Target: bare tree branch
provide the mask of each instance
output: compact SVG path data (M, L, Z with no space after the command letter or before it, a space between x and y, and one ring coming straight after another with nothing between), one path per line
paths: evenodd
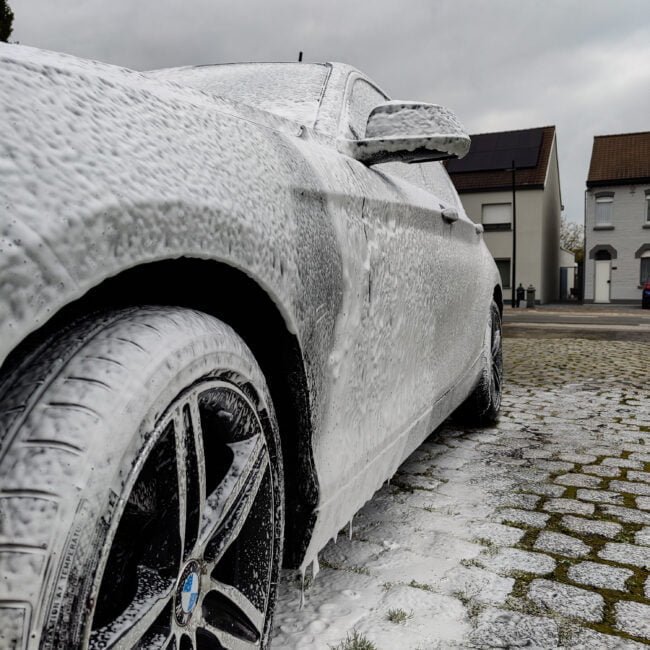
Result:
M584 247L584 232L582 224L568 221L562 216L560 228L560 246L564 249L576 253L581 252Z

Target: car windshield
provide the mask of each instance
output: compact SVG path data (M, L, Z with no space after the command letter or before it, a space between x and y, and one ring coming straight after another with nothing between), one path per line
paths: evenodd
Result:
M181 84L261 109L308 126L314 125L323 89L327 78L328 66L324 64L298 63L242 63L198 66L151 71L147 75Z

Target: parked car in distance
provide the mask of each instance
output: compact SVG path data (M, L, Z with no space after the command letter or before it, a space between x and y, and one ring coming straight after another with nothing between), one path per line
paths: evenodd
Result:
M301 63L209 65L143 73L5 43L0 46L0 362L0 646L35 649L163 648L262 648L268 645L279 567L307 568L321 549L411 453L450 413L475 426L494 422L499 411L502 379L501 324L502 298L498 272L477 225L468 218L440 160L468 152L469 139L450 110L431 104L393 101L362 73L346 65Z

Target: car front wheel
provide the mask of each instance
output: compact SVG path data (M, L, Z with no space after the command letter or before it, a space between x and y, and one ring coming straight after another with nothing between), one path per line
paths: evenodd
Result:
M5 538L0 553L0 647L59 649L156 648L163 650L253 649L267 646L282 550L283 522L283 479L277 425L265 380L250 351L230 327L203 313L173 308L139 308L104 315L82 321L47 341L6 374L0 385L0 535Z

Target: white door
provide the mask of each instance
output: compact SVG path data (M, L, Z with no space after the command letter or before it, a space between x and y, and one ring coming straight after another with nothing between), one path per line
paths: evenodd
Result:
M595 297L594 301L597 303L610 303L610 284L611 260L595 260Z

